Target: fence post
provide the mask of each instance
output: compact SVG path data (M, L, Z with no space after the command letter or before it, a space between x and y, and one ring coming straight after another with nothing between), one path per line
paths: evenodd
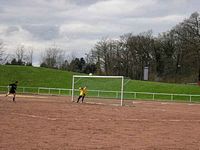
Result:
M173 94L171 94L171 101L173 101Z
M60 94L60 88L59 90L59 96Z
M39 96L40 89L38 86L38 94Z
M192 96L190 94L190 102L192 102Z
M100 91L98 89L98 98L100 95Z
M136 91L134 94L134 99L136 99Z
M155 100L155 93L153 93L153 100Z
M24 91L25 88L23 86L23 93L25 93L25 89Z
M116 100L118 97L118 92L116 92Z

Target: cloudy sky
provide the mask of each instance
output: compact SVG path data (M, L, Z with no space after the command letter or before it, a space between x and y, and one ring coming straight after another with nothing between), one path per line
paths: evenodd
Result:
M34 65L39 63L41 51L43 51L48 47L54 44L63 49L64 49L67 55L73 55L79 57L84 57L87 52L93 47L95 43L103 38L103 37L116 38L126 33L131 33L135 34L152 29L155 36L159 33L164 32L190 16L194 11L199 11L200 1L198 0L0 0L0 39L4 42L6 51L11 54L15 49L21 45L34 48Z

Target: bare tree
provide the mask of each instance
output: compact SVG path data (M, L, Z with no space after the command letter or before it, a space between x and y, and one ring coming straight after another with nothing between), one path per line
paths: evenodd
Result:
M5 53L4 46L4 44L2 40L0 40L0 64L5 64L9 57L9 55Z
M56 59L56 64L58 69L61 69L64 63L66 62L65 59L66 55L65 57L65 52L63 50L59 49L58 52Z
M24 60L25 62L24 58L25 60L25 46L23 45L19 45L16 50L15 53L14 59L16 59L18 65L24 65L25 64Z
M42 57L42 59L41 66L44 67L52 68L56 68L60 69L61 68L63 63L65 62L64 57L65 59L65 55L64 51L55 45L53 45L53 46L46 49Z
M113 67L115 67L115 62L114 62L116 54L116 47L117 49L116 41L106 38L103 39L97 43L91 52L92 52L91 56L94 61L96 64L98 74L101 74L103 72L107 75L112 75L113 73Z
M2 64L4 55L3 45L3 41L0 41L0 64Z
M27 48L25 57L26 65L31 66L32 66L33 60L33 51L34 51L33 47L28 47L28 50Z

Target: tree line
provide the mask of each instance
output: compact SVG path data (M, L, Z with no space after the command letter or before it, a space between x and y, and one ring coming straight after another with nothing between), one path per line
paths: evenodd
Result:
M33 58L33 48L31 47L25 48L25 46L23 45L18 46L13 55L9 54L7 54L4 48L5 45L4 45L3 41L0 41L0 64L13 65L21 65L32 66Z
M66 59L66 56L64 50L63 50L58 47L54 45L54 46L51 47L46 49L42 55L42 59L40 66L41 67L51 68L64 70L76 72L83 73L95 73L96 71L96 64L92 62L88 62L87 63L86 58L82 57L80 58L74 57L70 59Z
M73 58L67 58L67 57L64 50L58 47L57 45L53 44L44 50L44 52L41 52L40 57L41 55L40 62L40 67L58 69L76 72L85 73L95 73L96 71L96 65L93 63L88 63L84 57L80 58L75 57L71 56ZM3 41L0 41L0 65L4 64L7 65L13 65L32 66L33 64L33 55L34 51L33 47L26 47L23 45L19 45L12 55L11 54L7 54L4 48L4 44Z
M104 38L97 42L91 50L86 56L81 58L73 57L70 59L66 58L64 50L54 45L46 49L42 55L41 53L41 61L40 66L42 67L53 68L84 73L91 73L99 75L121 75L133 79L142 80L143 78L144 67L149 67L149 79L153 81L178 82L184 83L185 82L195 82L200 81L200 16L198 12L194 12L191 16L178 24L168 31L161 33L157 36L153 36L153 32L151 30L141 33L135 35L135 34L130 33L122 35L116 40ZM0 41L0 63L3 64L32 65L33 55L33 49L30 48L25 51L25 47L22 46L17 49L15 53L15 57L8 61L8 58L3 50L3 42Z
M157 37L153 36L152 31L149 31L135 35L131 33L120 36L118 40L114 40L105 38L96 43L96 44L90 53L90 62L95 62L97 69L97 74L110 75L123 75L132 79L142 80L143 78L144 67L148 67L150 80L156 81L177 82L195 82L200 81L200 17L198 12L194 12L191 16L175 26L170 30L164 33L160 33Z

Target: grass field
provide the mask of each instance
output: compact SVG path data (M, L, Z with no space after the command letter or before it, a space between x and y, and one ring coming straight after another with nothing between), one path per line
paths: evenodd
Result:
M53 69L41 68L37 67L17 66L8 65L10 66L0 65L0 86L7 86L10 82L19 81L19 87L37 87L58 88L62 88L71 89L72 83L72 75L77 73L64 71ZM126 83L124 87L124 91L129 92L140 92L161 93L184 94L189 94L200 95L200 87L195 85L177 84L173 84L157 82L144 81L132 80L125 79L124 83ZM75 86L77 88L80 86L87 86L91 90L97 90L116 91L120 91L120 87L121 81L116 79L110 80L112 79L82 79L76 83ZM158 98L163 99L168 99L169 96L157 96ZM142 99L148 98L148 95L144 95L140 94ZM182 97L183 100L188 100L188 97ZM196 101L200 101L198 96ZM55 93L57 92L59 91L55 91ZM37 89L34 90L37 91ZM176 98L179 99L181 98Z

